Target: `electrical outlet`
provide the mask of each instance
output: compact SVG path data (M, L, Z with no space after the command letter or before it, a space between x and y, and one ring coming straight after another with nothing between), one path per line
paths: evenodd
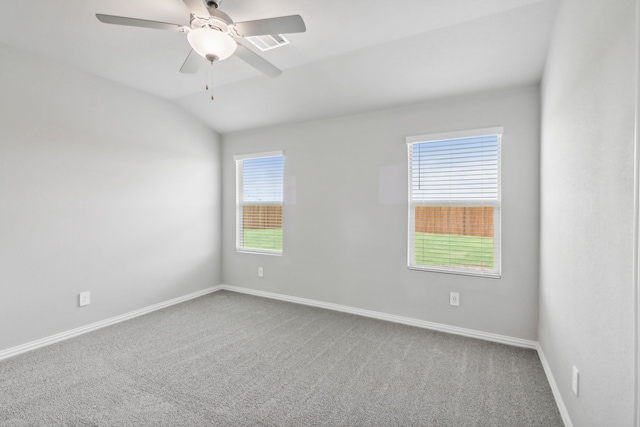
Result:
M258 277L263 277L264 271L263 272L263 267L258 267Z
M575 395L578 396L579 394L579 372L576 366L572 366L572 389Z
M79 306L85 306L90 304L90 292L88 291L84 292L81 292L79 295Z
M450 305L453 306L459 306L460 301L460 297L458 292L450 292Z

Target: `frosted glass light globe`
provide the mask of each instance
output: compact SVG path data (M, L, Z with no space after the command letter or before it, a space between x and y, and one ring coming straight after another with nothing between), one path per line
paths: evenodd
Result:
M209 60L213 57L220 61L228 58L235 52L237 45L231 36L215 29L204 27L189 31L187 35L188 40L192 48L201 56Z

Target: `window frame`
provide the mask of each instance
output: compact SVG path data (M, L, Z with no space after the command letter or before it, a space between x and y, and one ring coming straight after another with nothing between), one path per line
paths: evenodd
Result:
M236 179L236 248L236 252L243 253L277 256L282 256L284 249L284 235L282 238L282 249L278 250L254 248L248 248L241 245L243 239L241 238L242 226L244 222L243 215L243 182L243 160L276 157L282 157L282 200L280 204L275 204L271 202L265 203L265 206L282 206L282 232L284 232L284 180L285 160L284 151L275 151L235 155L234 156Z
M502 169L501 163L504 128L500 126L469 130L411 136L406 137L408 166L408 224L407 247L407 266L409 270L424 271L499 279L502 275L502 219L502 185L501 181ZM422 143L439 142L469 138L476 138L496 135L498 140L497 189L497 196L495 200L487 199L447 199L446 204L442 201L436 202L417 202L413 200L413 178L412 174L413 168L412 161L414 144ZM494 269L485 271L455 267L440 267L432 265L416 265L415 260L415 210L416 206L493 206L493 255Z

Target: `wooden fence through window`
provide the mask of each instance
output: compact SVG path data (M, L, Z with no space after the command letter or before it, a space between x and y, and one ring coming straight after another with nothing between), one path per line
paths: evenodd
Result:
M493 207L450 207L416 206L415 211L415 231L436 234L449 234L484 237L493 237L493 222L494 216ZM243 229L269 229L282 228L282 206L247 205L243 207Z
M282 206L264 205L245 205L243 208L243 229L273 229L282 228Z
M415 231L420 232L436 234L449 234L484 237L493 237L493 207L449 207L417 206L415 209Z

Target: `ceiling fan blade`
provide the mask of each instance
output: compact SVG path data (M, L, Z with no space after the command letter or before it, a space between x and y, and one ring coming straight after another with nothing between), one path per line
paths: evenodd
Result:
M191 49L191 51L180 68L181 73L189 74L193 74L197 73L200 68L202 64L202 58L195 50Z
M269 35L280 34L297 33L306 31L306 26L301 16L297 15L290 15L281 17L257 20L241 22L233 25L235 32L240 36L246 37L248 36Z
M279 76L282 72L282 71L256 53L242 45L239 43L237 49L235 53L238 57L256 69L269 77L273 78Z
M183 0L183 1L190 11L197 16L202 17L209 17L210 13L202 0Z
M149 28L173 31L176 32L187 32L189 28L185 26L176 24L145 20L140 19L108 15L100 14L96 14L97 19L104 23L137 27Z
M199 70L201 65L202 65L203 61L202 57L199 55L192 49L187 57L184 62L180 70L181 73L191 74L195 74Z

